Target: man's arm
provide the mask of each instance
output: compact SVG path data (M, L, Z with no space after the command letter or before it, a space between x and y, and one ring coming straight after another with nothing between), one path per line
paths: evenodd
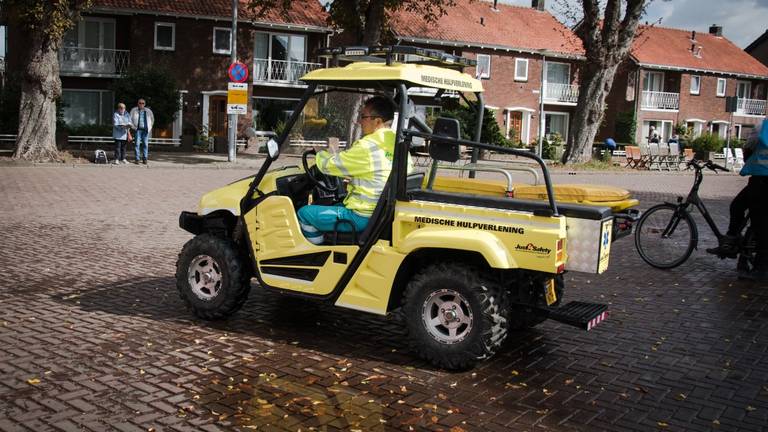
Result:
M325 150L321 151L316 154L316 165L321 172L334 176L341 177L354 177L369 173L371 172L371 166L370 153L361 145L354 145L350 148L334 155Z

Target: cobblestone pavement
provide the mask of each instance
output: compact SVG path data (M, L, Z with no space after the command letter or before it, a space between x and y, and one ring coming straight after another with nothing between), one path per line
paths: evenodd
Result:
M610 270L601 276L568 273L566 298L610 303L611 318L589 333L552 322L511 336L499 354L470 372L450 373L431 368L408 353L400 324L394 319L293 301L254 288L246 307L229 321L210 323L194 319L177 297L173 277L176 255L190 235L177 228L178 211L193 208L201 193L248 174L246 170L124 167L0 167L0 174L0 402L0 431L95 430L147 431L176 430L443 430L447 431L608 430L745 430L768 430L768 315L766 287L736 281L733 263L710 258L700 249L685 266L666 272L651 269L640 260L629 238L614 243ZM691 174L560 174L554 180L622 185L635 191L645 207L688 189ZM708 176L702 192L720 224L724 224L728 200L745 182L734 175ZM713 235L701 229L702 248L713 244Z

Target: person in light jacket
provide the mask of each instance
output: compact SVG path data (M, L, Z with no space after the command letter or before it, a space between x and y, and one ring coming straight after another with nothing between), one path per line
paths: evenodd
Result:
M152 110L146 106L146 101L142 98L137 101L137 107L132 108L130 115L132 126L136 131L135 142L135 163L138 164L140 160L146 165L148 157L148 141L154 122L154 116ZM143 144L143 153L142 151Z
M132 126L131 120L126 108L125 104L121 102L117 104L117 109L113 115L113 139L115 140L114 163L116 165L120 163L127 164L125 157L126 143L129 138L129 131Z

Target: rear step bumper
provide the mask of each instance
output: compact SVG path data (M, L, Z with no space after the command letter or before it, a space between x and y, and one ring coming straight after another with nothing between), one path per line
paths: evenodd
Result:
M614 241L631 234L634 223L640 219L641 213L636 209L628 209L626 212L614 214L614 220L612 241Z
M607 305L574 301L558 308L544 309L543 312L545 312L548 318L562 323L570 325L589 331L607 318L608 314Z

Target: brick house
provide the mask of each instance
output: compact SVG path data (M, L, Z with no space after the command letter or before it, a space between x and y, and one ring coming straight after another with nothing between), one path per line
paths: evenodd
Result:
M545 10L544 0L533 0L531 7L513 6L492 1L457 0L455 6L447 10L447 15L440 17L436 23L428 23L420 16L406 12L401 12L392 17L391 28L397 43L435 48L478 60L478 67L464 71L483 79L486 106L495 112L496 119L507 137L525 143L537 142L540 128L549 134L557 132L566 140L569 132L570 117L578 97L578 76L579 64L583 59L583 50L580 40L566 27ZM430 110L429 99L424 97L419 108L422 112Z
M663 141L670 139L675 124L684 124L692 131L694 137L706 132L725 138L731 124L731 114L726 112L726 96L738 96L738 109L733 115L731 133L734 138L746 138L750 129L766 116L766 87L768 83L768 68L740 49L722 35L722 27L712 26L707 33L653 26L640 26L628 60L621 66L609 95L604 126L599 135L601 138L614 137L621 141L630 141L631 137L622 138L624 131L617 129L617 120L636 115L635 142L642 142L647 139L651 125L661 133Z
M145 64L164 65L176 78L181 90L182 109L173 124L156 128L155 137L177 137L204 129L212 136L226 136L227 124L226 106L227 76L231 50L231 2L227 0L179 0L171 2L160 2L147 0L94 0L92 7L65 37L59 55L64 103L63 118L69 124L111 124L111 116L117 102L109 88L113 80L120 79L128 70ZM239 116L240 129L252 125L267 129L273 128L275 122L286 116L304 89L297 79L308 71L321 66L314 58L314 51L319 47L326 46L331 30L326 23L326 12L317 0L294 0L287 15L271 12L263 18L258 18L246 8L247 1L241 0L238 14L237 43L238 59L250 66L249 91L250 108L247 115ZM9 69L22 67L18 52L14 55L12 47L24 38L11 28L9 32ZM124 101L130 110L137 101Z

